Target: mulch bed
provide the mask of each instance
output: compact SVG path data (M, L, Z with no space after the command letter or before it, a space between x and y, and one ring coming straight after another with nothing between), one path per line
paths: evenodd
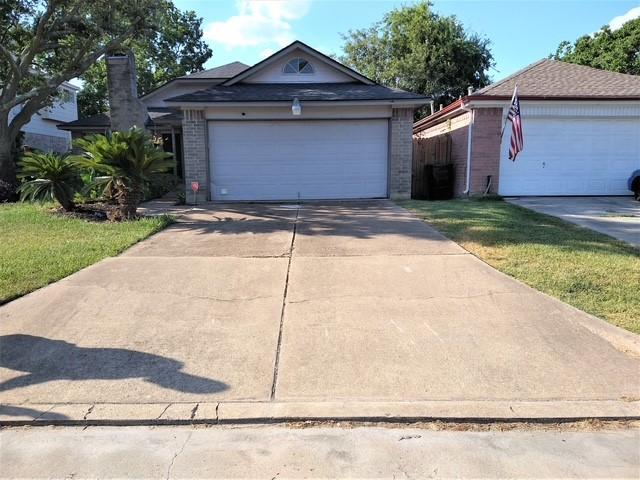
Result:
M75 210L67 212L60 207L53 208L51 211L56 214L65 217L81 219L87 221L94 222L119 221L115 214L116 206L111 204L100 202L93 203L81 204L77 205Z

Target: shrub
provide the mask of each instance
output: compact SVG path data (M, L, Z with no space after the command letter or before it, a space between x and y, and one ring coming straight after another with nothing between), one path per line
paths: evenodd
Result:
M164 152L155 145L149 135L142 129L135 127L125 132L116 132L106 135L96 134L76 141L75 145L84 151L83 155L75 157L77 162L84 167L94 170L99 176L94 177L88 188L99 187L107 197L113 196L118 204L120 217L124 219L135 217L138 204L154 179L159 174L164 174L174 167L175 161L171 153Z
M53 200L58 201L65 211L69 211L75 209L74 197L81 187L82 183L78 167L71 157L58 155L53 153L29 152L22 156L18 163L18 177L23 183L17 188L22 202L26 200L43 202Z

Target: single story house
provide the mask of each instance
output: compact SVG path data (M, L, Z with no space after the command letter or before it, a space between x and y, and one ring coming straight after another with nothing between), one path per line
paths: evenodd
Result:
M451 159L456 172L455 192L458 196L483 193L487 191L505 196L630 195L626 182L632 171L640 168L640 77L612 72L548 59L543 59L502 80L470 94L414 123L413 132L415 141L427 141L447 135L452 138ZM509 160L510 123L501 134L516 83L519 92L525 148L514 161Z
M409 198L411 185L412 130L414 109L430 101L424 96L380 85L333 59L297 40L250 68L239 62L176 79L139 99L132 93L130 72L135 70L129 57L112 57L108 59L110 86L110 116L103 116L99 129L121 129L134 118L137 125L144 123L154 132L174 137L172 150L181 161L181 173L188 191L195 181L199 186L198 200L239 201L370 198ZM91 120L84 119L61 127L83 133ZM140 107L147 111L147 116L139 116Z

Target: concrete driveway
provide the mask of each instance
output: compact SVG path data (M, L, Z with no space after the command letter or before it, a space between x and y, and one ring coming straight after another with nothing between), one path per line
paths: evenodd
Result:
M34 418L61 421L68 419L197 419L417 417L537 417L624 416L640 414L640 366L638 338L533 290L492 269L390 201L302 205L215 205L180 211L180 222L114 258L108 259L0 308L0 397L3 419Z
M640 203L630 197L530 197L508 198L507 201L533 210L542 213L558 217L564 220L618 239L640 248Z

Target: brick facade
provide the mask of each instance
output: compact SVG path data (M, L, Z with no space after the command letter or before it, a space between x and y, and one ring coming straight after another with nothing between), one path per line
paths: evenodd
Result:
M497 193L499 184L500 147L501 141L500 136L502 117L502 108L480 108L474 110L475 114L473 130L471 161L470 195L483 194L487 186L487 176L491 175L491 184L490 193ZM470 112L465 112L460 115L443 121L415 134L413 138L420 139L437 137L443 135L450 135L452 140L451 160L454 165L455 177L454 194L459 197L464 195L464 191L466 187L466 172L469 124L471 116Z
M413 108L393 108L390 129L389 182L389 194L392 199L410 199L411 191L412 147L413 115Z
M191 182L198 181L201 187L198 196L198 202L210 200L211 196L210 187L210 177L208 153L208 129L203 110L193 109L183 110L183 118L182 122L184 175L187 201L192 204L194 200L191 191ZM411 186L412 139L413 108L398 108L393 110L390 126L389 163L389 194L392 199L410 199Z
M471 183L470 194L484 193L487 186L487 176L492 176L491 183L490 193L497 193L499 180L500 148L501 141L500 136L502 116L502 108L480 108L475 110L475 116L473 130L473 135L471 165Z
M194 196L191 189L191 183L195 181L199 182L199 190L197 198L198 202L210 200L209 175L208 142L208 133L207 122L204 116L203 110L184 110L182 122L184 175L187 203L194 203Z

